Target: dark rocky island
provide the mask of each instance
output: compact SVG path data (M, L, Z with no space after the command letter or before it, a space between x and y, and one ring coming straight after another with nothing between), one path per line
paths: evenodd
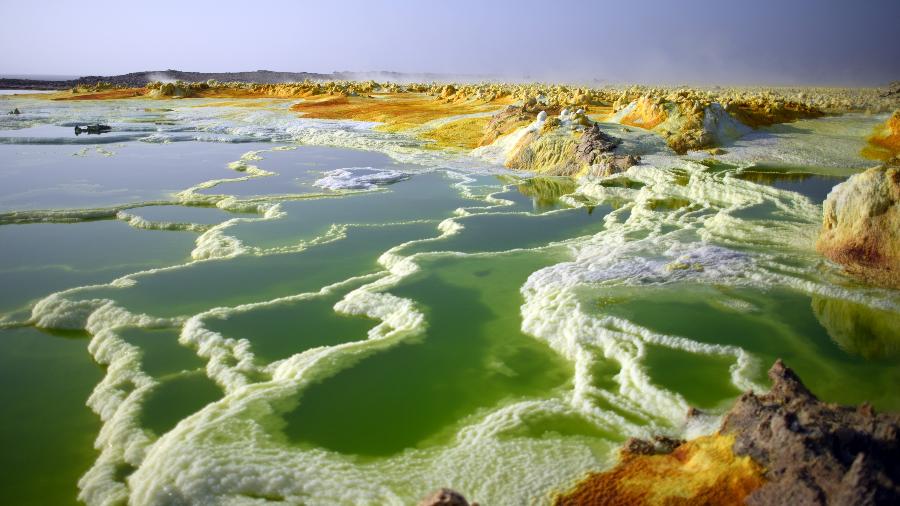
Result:
M238 72L197 72L168 69L169 70L150 70L110 76L90 75L68 80L48 80L13 78L0 78L0 89L47 90L63 90L106 83L115 87L130 88L143 87L152 82L162 81L202 82L213 80L221 82L271 84L307 81L362 80L371 79L396 82L448 80L451 76L431 73L413 74L389 71L362 72L340 71L329 73L301 72L289 72L265 70ZM485 80L491 76L461 76L466 80Z
M154 81L167 80L191 82L214 80L225 82L263 83L270 84L286 82L297 82L307 80L329 80L342 78L340 73L326 74L303 72L283 72L264 70L244 72L198 72L182 71L169 69L160 71L143 71L111 76L92 75L70 80L61 80L0 79L0 89L57 90L63 90L81 86L87 86L102 82L121 87L142 87Z

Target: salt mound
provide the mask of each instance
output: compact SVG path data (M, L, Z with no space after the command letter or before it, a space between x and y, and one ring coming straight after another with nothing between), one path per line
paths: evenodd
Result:
M323 177L314 182L314 186L334 190L370 190L380 185L390 184L407 179L410 175L396 170L381 170L370 167L357 167L337 169L325 172Z

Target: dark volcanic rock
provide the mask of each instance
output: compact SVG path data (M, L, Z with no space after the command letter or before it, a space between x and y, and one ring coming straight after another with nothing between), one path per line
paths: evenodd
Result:
M767 483L749 496L745 503L753 505L789 504L794 505L855 505L900 504L900 415L876 413L870 405L862 404L858 408L822 403L805 387L795 373L778 360L768 372L774 385L766 395L744 394L724 418L720 433L735 435L734 452L739 455L748 455L765 468Z
M60 90L71 88L75 82L74 80L59 81L37 80L12 78L2 78L0 81L0 89L19 90L37 90L41 91Z
M280 72L264 70L245 72L223 72L219 73L205 72L190 72L169 69L164 71L144 71L112 76L86 76L70 80L56 81L21 79L0 79L0 89L62 90L72 88L76 86L88 86L102 82L124 87L142 87L151 82L162 80L168 80L190 82L200 82L212 79L221 82L237 82L271 84L287 82L298 82L306 80L332 80L342 77L337 74L326 74L303 72Z
M620 451L624 454L637 455L652 455L669 454L676 448L685 442L684 440L676 439L663 436L655 436L652 441L636 438L629 438L623 445Z
M591 127L585 130L579 142L575 152L576 161L591 167L590 174L596 176L608 176L619 173L640 162L640 156L616 154L612 151L622 143L621 139L607 134L601 131L598 124L594 123Z
M200 82L212 79L222 82L237 82L271 84L287 82L299 82L307 79L314 80L324 80L332 78L332 75L303 72L280 72L264 70L245 72L225 72L219 73L182 71L169 69L164 71L147 71L131 73L117 76L87 76L79 78L76 84L87 85L99 82L108 82L112 84L137 87L143 86L150 82L157 81L162 79L187 82Z
M598 124L594 123L591 127L585 130L576 149L576 157L579 161L592 166L602 154L611 151L621 143L621 139L609 135L601 131Z

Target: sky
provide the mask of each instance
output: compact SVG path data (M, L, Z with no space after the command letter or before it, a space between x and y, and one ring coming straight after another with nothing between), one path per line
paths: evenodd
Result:
M364 71L436 72L457 75L489 75L501 78L561 81L663 84L760 84L881 85L900 78L900 0L717 0L629 0L615 1L559 0L469 1L343 0L337 1L197 0L132 2L98 0L68 1L0 0L4 21L0 36L0 74L110 75L147 70L233 71L260 70L327 72L339 70Z

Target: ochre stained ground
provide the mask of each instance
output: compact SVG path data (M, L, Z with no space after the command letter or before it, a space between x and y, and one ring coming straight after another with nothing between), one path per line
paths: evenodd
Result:
M421 137L435 142L427 146L437 149L443 149L445 148L471 150L481 145L481 141L484 135L484 130L491 119L490 117L478 117L474 118L465 118L449 122L439 126L422 134Z
M554 502L556 506L599 506L652 505L683 506L701 504L711 506L741 504L748 495L764 483L762 468L748 457L738 457L732 452L733 436L716 434L697 438L679 446L672 453L663 455L640 455L624 454L620 463L608 471L589 475L573 489L556 497Z
M393 132L402 131L417 127L434 120L453 116L496 111L507 104L501 100L488 103L472 101L446 102L424 94L405 93L403 94L373 95L372 97L355 97L333 96L317 100L308 100L295 104L291 109L308 118L329 119L343 119L363 121L382 122L380 130Z
M124 88L122 89L112 89L104 91L74 94L69 91L62 91L58 93L48 94L47 98L54 100L103 100L131 98L144 96L148 91L144 88Z

